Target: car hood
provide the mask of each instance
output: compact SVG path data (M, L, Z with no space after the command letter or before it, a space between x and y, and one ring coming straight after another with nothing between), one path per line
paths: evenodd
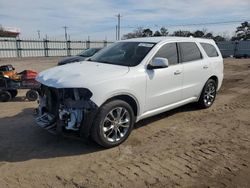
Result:
M36 78L37 81L47 86L57 88L87 88L93 85L102 83L111 79L125 75L129 70L129 68L125 66L114 65L87 61L82 61L84 62L79 62L62 66L58 66L44 71L40 73Z

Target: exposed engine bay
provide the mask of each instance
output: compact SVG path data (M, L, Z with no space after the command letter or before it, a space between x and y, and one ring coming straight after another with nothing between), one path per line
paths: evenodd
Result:
M68 88L60 89L44 86L46 85L41 85L39 92L39 105L36 111L36 116L35 120L39 126L48 130L49 131L54 133L59 131L63 132L68 130L78 132L82 132L82 128L86 129L87 133L92 123L93 117L97 110L97 106L90 100L92 93L88 89L82 88Z

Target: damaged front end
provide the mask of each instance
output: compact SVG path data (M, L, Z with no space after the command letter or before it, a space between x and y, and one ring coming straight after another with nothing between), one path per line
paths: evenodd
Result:
M35 119L37 124L41 127L44 128L53 133L61 132L62 133L73 132L84 136L88 136L94 117L97 111L97 105L90 100L92 93L88 89L82 88L69 88L59 89L42 85L39 91L39 105L36 111Z

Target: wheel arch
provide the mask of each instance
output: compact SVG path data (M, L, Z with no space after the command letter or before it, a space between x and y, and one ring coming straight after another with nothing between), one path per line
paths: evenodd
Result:
M106 100L103 104L104 104L110 101L117 99L122 100L128 103L132 108L135 116L139 116L138 115L140 111L139 103L137 99L132 95L125 93L122 93L112 96Z
M218 89L218 77L215 75L212 76L207 80L211 79L215 81L216 82L216 86Z
M200 92L198 96L197 101L199 101L200 97L205 86L208 80L212 79L213 80L216 82L216 86L218 89L218 81L219 81L217 76L215 75L213 75L209 77L204 84L201 91Z
M120 92L112 95L111 95L104 100L102 101L105 101L98 105L95 111L93 111L93 114L92 114L90 119L86 119L85 123L83 123L82 129L80 134L85 137L87 138L90 135L92 127L94 120L94 119L98 113L100 109L100 107L109 102L113 100L122 100L126 102L130 105L131 105L133 111L136 118L139 115L140 111L140 109L139 102L135 96L129 93ZM94 100L93 102L95 102Z

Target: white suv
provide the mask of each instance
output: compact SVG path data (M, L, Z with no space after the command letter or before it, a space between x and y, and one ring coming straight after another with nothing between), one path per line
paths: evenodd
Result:
M37 124L46 129L53 132L60 132L66 134L73 134L79 136L90 136L99 144L107 148L119 145L126 140L134 126L134 123L140 120L189 103L196 102L203 108L208 108L213 104L217 92L221 86L223 78L223 60L220 51L213 40L194 38L168 37L151 37L119 41L103 49L90 59L86 61L76 63L53 68L40 73L36 80L42 84L39 90L39 105L37 112L36 120Z

